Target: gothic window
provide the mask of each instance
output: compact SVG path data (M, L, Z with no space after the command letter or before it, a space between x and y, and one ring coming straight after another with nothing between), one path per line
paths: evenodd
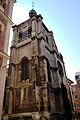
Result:
M29 66L28 59L24 57L21 63L21 75L22 73L21 81L23 80L27 81L25 80L29 79L29 67L28 69Z
M47 69L48 81L51 82L51 78L50 69L49 61L47 59Z
M63 69L61 64L58 60L58 66L59 74L62 80L63 76Z

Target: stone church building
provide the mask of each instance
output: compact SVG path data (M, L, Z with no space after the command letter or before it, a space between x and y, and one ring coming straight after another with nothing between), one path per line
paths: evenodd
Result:
M13 39L11 45L11 49L9 66L8 75L6 82L4 99L3 110L3 120L56 120L56 117L59 116L59 120L62 118L61 120L65 118L67 119L65 120L72 120L71 104L70 104L68 92L68 88L65 70L65 66L64 64L63 57L59 51L58 50L54 39L53 32L48 30L48 29L45 25L42 20L43 19L41 15L37 15L36 11L32 9L29 13L29 19L18 25L13 26Z

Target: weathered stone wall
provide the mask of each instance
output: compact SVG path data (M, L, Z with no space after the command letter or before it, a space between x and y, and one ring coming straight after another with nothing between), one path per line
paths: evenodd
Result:
M31 117L35 120L41 119L39 118L50 119L50 115L54 113L54 114L64 112L64 108L62 92L61 85L62 83L67 87L66 77L64 65L63 58L61 54L58 51L56 44L54 40L53 33L50 31L48 29L42 21L42 19L41 15L33 16L33 17L17 26L13 26L13 31L14 31L13 35L13 39L11 48L10 61L8 79L8 85L6 88L7 95L9 91L9 99L5 100L5 104L7 105L4 109L5 113L10 114L10 117L15 117L17 114L17 117L28 116L33 116ZM22 62L23 58L26 58L28 62L28 66L29 68L27 72L25 73L28 74L29 72L29 76L26 80L22 79ZM30 31L30 35L28 35L28 28L31 27ZM6 111L7 108L7 113Z

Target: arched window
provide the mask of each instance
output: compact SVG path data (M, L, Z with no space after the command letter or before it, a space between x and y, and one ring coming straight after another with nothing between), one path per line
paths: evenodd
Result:
M29 78L29 63L27 58L25 57L24 57L21 62L21 81L24 80L30 79Z
M48 81L51 82L51 78L50 67L48 59L47 61L46 59L47 63L47 69Z
M63 69L61 64L58 60L57 64L58 62L58 66L59 74L62 80L63 76Z

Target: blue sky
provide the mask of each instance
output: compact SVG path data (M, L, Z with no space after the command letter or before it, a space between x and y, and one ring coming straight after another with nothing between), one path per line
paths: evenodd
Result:
M75 72L80 71L80 52L79 54L80 48L80 0L34 0L34 8L37 12L37 13L42 15L44 19L43 20L46 25L49 29L53 31L55 40L58 47L58 50L62 53L64 60L67 76L69 78L74 81L75 77ZM13 20L14 24L18 24L22 22L28 18L28 14L29 12L32 8L32 0L17 0L17 1L14 6L13 13Z

